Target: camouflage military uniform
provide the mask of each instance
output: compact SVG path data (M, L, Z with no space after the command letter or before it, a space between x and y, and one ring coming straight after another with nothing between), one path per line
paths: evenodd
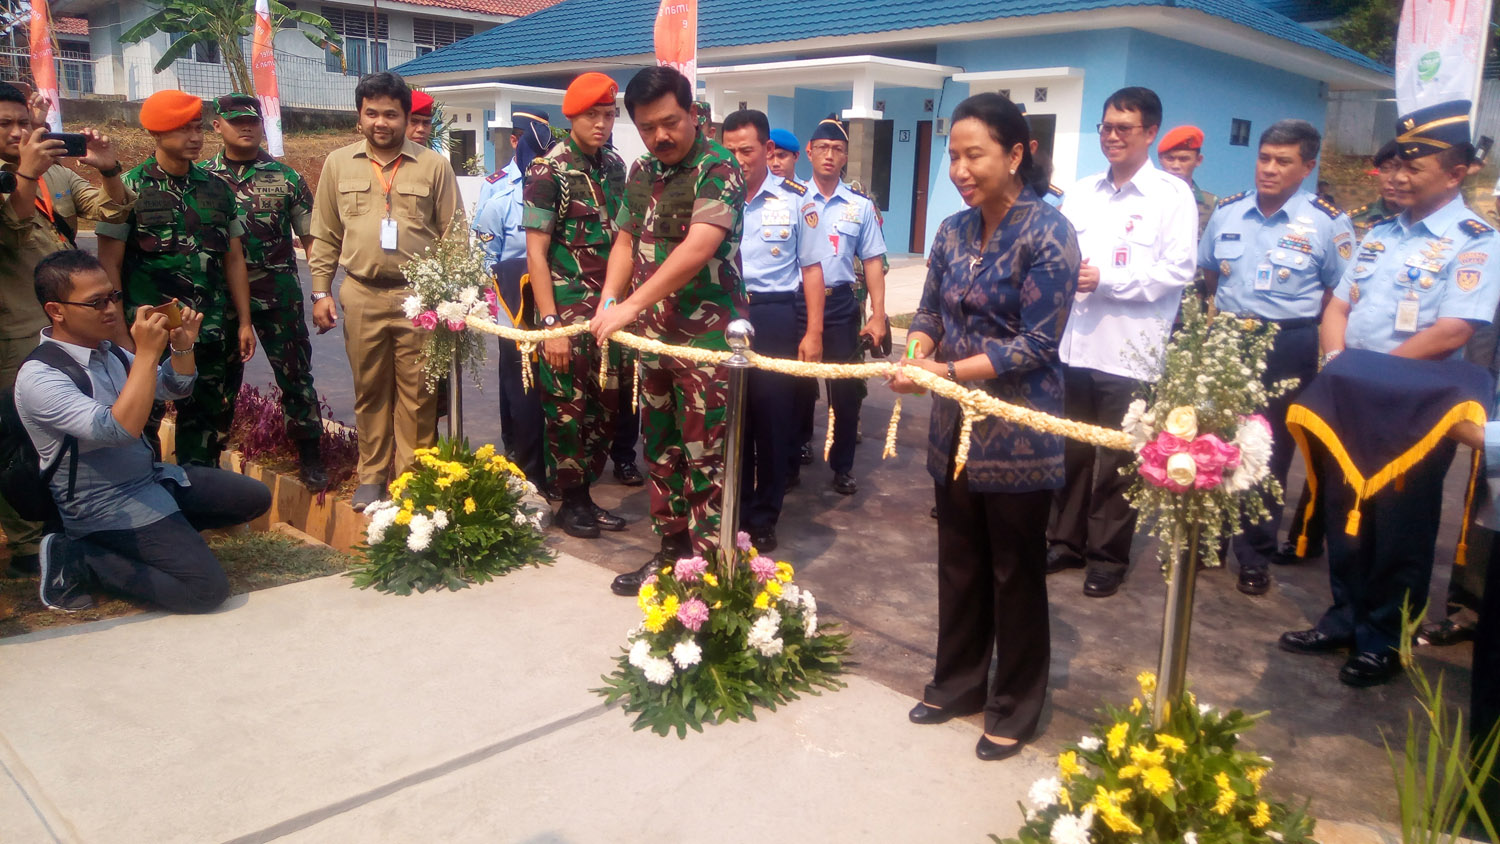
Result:
M590 159L570 136L531 163L525 175L523 227L551 235L548 258L558 315L563 325L588 322L598 308L611 245L616 233L615 220L623 203L625 173L623 161L608 147ZM550 400L544 403L547 441L546 457L549 474L563 492L593 485L601 476L614 435L623 367L634 365L633 352L627 361L619 344L610 344L609 362L600 362L598 346L591 334L572 337L569 368L557 371L542 360L538 382ZM605 364L608 378L601 386L598 369Z
M1203 190L1193 180L1190 185L1197 206L1198 216L1198 236L1200 240L1214 211L1218 207L1219 198L1215 195ZM1209 294L1202 269L1195 269L1193 287L1200 301L1200 305L1208 306L1213 297ZM1181 316L1180 311L1174 321L1174 328L1180 326Z
M700 135L685 159L670 167L648 154L634 163L626 186L626 202L617 219L618 227L636 239L633 284L644 284L687 235L691 223L711 223L729 232L706 265L686 285L642 314L639 322L645 336L671 344L727 351L726 329L731 321L746 312L746 297L739 257L745 187L741 172L727 149ZM701 553L715 546L722 501L722 470L727 398L727 378L720 368L666 356L641 355L641 387L644 406L644 452L650 467L652 520L656 531L666 538L690 531L693 547Z
M204 313L195 357L199 371L191 397L177 402L176 441L177 463L216 466L231 422L244 371L238 348L238 320L230 302L224 263L232 238L242 237L246 230L232 188L222 179L194 163L185 177L173 177L160 168L153 156L122 176L125 186L139 197L126 223L100 223L95 233L126 243L122 275L126 319L133 322L135 309L175 299Z
M1374 202L1363 206L1350 213L1350 218L1355 230L1356 238L1362 240L1364 236L1376 223L1400 213L1400 209L1388 206L1383 198L1379 198Z
M288 435L294 439L318 439L323 432L311 369L311 352L294 247L294 236L305 236L309 231L312 203L311 192L301 175L262 150L255 161L246 164L228 161L222 152L205 166L207 170L224 178L235 190L246 227L243 244L248 272L252 322L280 390Z

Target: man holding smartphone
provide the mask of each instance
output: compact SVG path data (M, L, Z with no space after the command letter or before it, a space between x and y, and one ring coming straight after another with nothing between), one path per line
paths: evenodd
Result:
M71 137L83 146L78 162L101 172L102 187L95 187L75 171L56 162L70 152L64 140L46 140L47 127L37 125L27 96L14 86L0 82L0 168L14 174L15 186L0 202L0 390L11 391L20 364L38 343L39 331L49 323L32 290L34 268L43 257L58 250L73 249L78 216L100 221L121 221L127 216L133 197L121 181L121 168L108 138L91 128ZM40 526L19 519L8 504L0 499L0 529L4 530L13 569L23 572L36 571Z

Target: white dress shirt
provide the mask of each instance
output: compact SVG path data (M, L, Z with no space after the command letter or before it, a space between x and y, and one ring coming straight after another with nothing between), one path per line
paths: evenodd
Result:
M1141 380L1156 380L1168 332L1179 306L1183 291L1194 275L1198 210L1191 188L1180 179L1154 167L1149 161L1118 191L1106 171L1081 180L1066 191L1061 210L1075 228L1083 260L1101 272L1097 290L1077 294L1059 347L1063 363Z

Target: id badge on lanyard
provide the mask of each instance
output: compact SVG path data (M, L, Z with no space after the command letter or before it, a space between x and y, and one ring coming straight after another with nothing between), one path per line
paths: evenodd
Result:
M398 247L396 222L392 216L391 198L390 194L402 161L398 155L395 165L391 170L390 179L386 179L380 166L372 158L370 162L383 189L385 214L380 223L380 247L386 251L396 251Z

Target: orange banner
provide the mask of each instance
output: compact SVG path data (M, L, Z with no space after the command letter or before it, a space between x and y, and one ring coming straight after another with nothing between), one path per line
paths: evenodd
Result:
M252 49L252 66L253 80L260 103L267 144L270 154L280 158L284 153L282 124L279 102L279 92L274 51L274 32L272 28L267 0L257 0Z
M697 23L697 0L661 0L654 28L654 43L656 57L659 65L672 67L683 73L696 88Z
M51 32L48 0L32 0L29 29L32 74L35 89L48 100L47 124L55 131L62 131L62 118L53 40Z

